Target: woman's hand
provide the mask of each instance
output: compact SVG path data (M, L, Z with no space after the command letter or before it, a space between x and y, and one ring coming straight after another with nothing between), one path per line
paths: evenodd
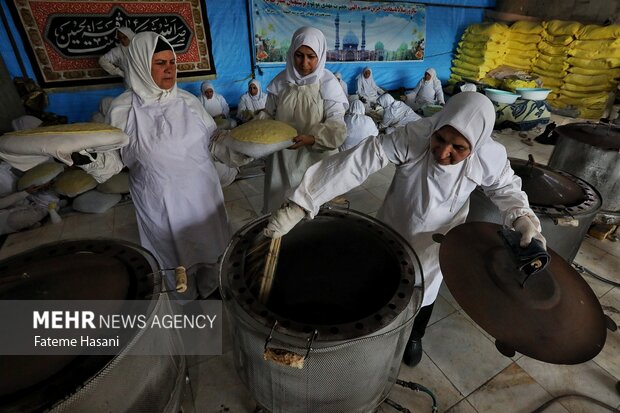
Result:
M315 143L315 139L314 136L310 135L299 135L294 138L293 139L294 144L287 149L298 149L304 146L311 146Z

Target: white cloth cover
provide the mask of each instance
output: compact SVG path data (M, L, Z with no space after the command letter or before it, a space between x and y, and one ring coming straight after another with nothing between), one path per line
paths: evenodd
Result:
M51 181L64 171L64 165L56 162L46 162L36 166L25 172L23 176L20 177L17 183L17 189L21 191L26 189L31 186L36 186L45 184Z
M432 77L428 81L422 78L416 86L413 91L406 95L406 103L415 110L419 110L422 106L431 104L445 104L445 101L442 86L440 81L437 77L436 72L433 68L428 68L425 73L427 73Z
M397 127L405 126L407 123L419 120L421 117L417 114L408 106L404 102L395 100L391 95L386 93L378 98L377 103L379 105L384 109L383 114L383 118L378 128L386 129L386 133L390 133Z
M73 200L72 204L72 208L77 211L85 213L104 213L121 201L122 195L118 194L110 194L102 193L96 190L91 190L80 195Z
M17 131L27 129L31 129L39 127L42 123L42 120L34 116L30 115L22 115L17 118L13 119L11 123L13 130Z
M127 131L131 142L121 150L122 162L128 167L130 176L130 191L135 205L141 244L155 255L162 267L167 268L183 265L187 267L201 262L214 263L223 252L231 236L221 185L209 150L210 138L216 127L213 121L195 96L175 86L167 90L160 89L152 79L150 72L152 55L158 40L166 41L164 37L151 32L143 32L136 35L129 48L130 56L129 74L133 90L127 91L114 101L108 116L110 124ZM179 295L179 299L192 299L196 297L195 281L199 290L206 279L189 280L188 291ZM174 275L170 271L166 276L167 289L175 285Z
M340 146L339 151L345 151L357 145L369 136L377 136L379 132L375 123L369 116L365 115L365 108L363 102L356 100L351 103L349 110L345 115L344 118L347 129L347 136L345 142Z
M359 97L366 99L370 103L375 103L379 96L383 95L386 92L376 84L370 67L365 67L362 71L357 77L357 93ZM370 76L366 79L363 74L366 70L370 71Z
M91 152L103 152L120 148L128 143L129 138L122 130L105 125L101 125L93 123L77 123L66 125L57 125L7 133L0 137L0 158L21 171L25 171L41 163L49 161L51 157L55 158L70 166L74 164L70 153L84 150Z
M432 117L412 122L390 134L367 139L355 148L338 154L310 167L300 185L289 198L314 216L322 204L350 190L364 182L372 174L392 162L397 166L393 180L377 217L400 233L412 246L420 259L423 269L425 288L423 306L433 303L437 295L442 279L438 261L439 245L432 240L432 235L436 233L444 234L455 226L465 222L468 211L470 194L479 184L502 212L506 225L512 226L513 221L520 216L527 215L540 227L538 220L529 206L526 194L521 191L521 180L510 167L504 147L491 139L495 115L492 103L480 93L461 93L450 99L443 110ZM432 134L445 125L451 125L467 138L472 147L472 152L465 160L455 165L442 166L436 163L429 146Z
M257 95L253 96L248 92L247 92L240 97L240 99L237 110L238 116L244 123L251 119L256 115L259 110L265 109L266 102L267 98L267 93L263 92L261 88L261 84L258 80L254 79L248 83L248 85L253 84L257 87L258 91ZM249 112L253 116L247 116Z
M335 152L342 144L346 137L346 126L344 122L344 114L349 105L348 100L334 75L324 67L326 56L326 41L322 32L312 27L302 27L294 33L287 56L286 69L276 76L267 88L269 94L266 106L266 114L277 120L287 123L295 128L299 134L313 135L315 139L314 145L302 147L296 150L282 150L268 157L266 163L263 213L277 210L285 199L286 192L298 184L307 168L311 165ZM294 52L303 45L310 47L317 55L319 59L314 72L306 76L300 76L294 66Z

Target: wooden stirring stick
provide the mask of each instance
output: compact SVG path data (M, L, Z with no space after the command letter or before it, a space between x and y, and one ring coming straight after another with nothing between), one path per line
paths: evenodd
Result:
M266 258L259 294L259 301L264 305L268 300L273 281L274 276L278 260L281 242L281 238L272 238Z

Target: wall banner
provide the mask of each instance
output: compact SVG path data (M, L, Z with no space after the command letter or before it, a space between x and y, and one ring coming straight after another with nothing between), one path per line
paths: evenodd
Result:
M409 3L336 0L253 0L253 23L256 63L285 62L292 35L299 27L310 26L320 29L327 37L327 61L336 62L381 61L398 61L423 60L426 28L426 13L424 5Z
M178 77L213 75L215 71L211 49L211 39L204 2L192 0L136 0L132 1L110 0L103 1L65 0L60 1L38 0L15 0L8 2L15 22L20 31L40 87L64 87L119 82L119 78L108 75L98 64L99 57L118 45L115 41L116 27L130 27L134 32L151 31L164 35L173 46L177 55Z

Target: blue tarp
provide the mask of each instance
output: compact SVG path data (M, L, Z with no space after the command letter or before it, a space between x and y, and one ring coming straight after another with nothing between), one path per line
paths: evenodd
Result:
M435 68L440 79L445 82L448 78L455 46L467 26L484 20L484 8L494 8L496 0L435 0L430 2L418 2L426 5L427 21L425 60L421 62L379 62L370 64L375 79L380 86L389 90L414 87L428 67ZM217 76L213 83L217 91L225 97L231 107L236 107L240 96L245 92L252 72L249 41L247 0L207 0L207 8L213 44L212 48ZM71 88L48 90L49 105L46 110L69 117L70 122L87 121L97 109L100 98L104 96L116 96L122 92L121 84L75 89ZM11 77L23 76L4 24L0 28L0 52ZM333 71L340 71L348 84L350 94L355 92L355 79L366 63L328 63L327 68ZM18 32L15 27L5 1L1 0L3 12L8 21L10 31L16 39L19 56L24 60L27 76L36 79ZM255 71L256 78L261 81L264 89L268 83L284 66L273 64ZM199 93L201 79L179 82L179 86L195 94Z

